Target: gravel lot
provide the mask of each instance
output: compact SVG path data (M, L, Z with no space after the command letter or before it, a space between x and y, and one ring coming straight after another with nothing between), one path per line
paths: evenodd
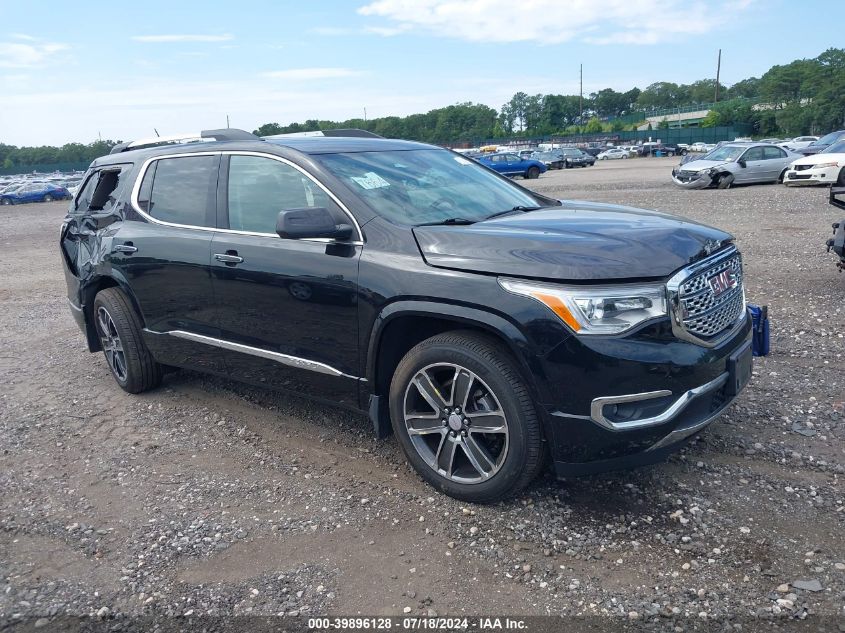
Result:
M670 211L733 231L744 254L748 300L771 306L772 355L756 361L753 381L734 406L686 449L666 463L634 471L558 482L546 475L517 500L493 506L468 506L432 492L406 465L394 440L372 440L368 420L311 402L189 372L170 373L160 389L137 397L125 394L113 383L102 355L89 355L67 307L56 238L65 203L3 207L0 291L0 628L19 621L51 631L56 616L79 615L133 629L133 616L306 614L489 614L591 616L581 622L637 624L659 630L686 630L694 623L729 620L749 631L768 619L789 626L804 617L816 623L806 630L838 630L845 612L845 399L843 391L843 279L822 246L838 213L826 203L827 190L764 185L717 191L681 191L669 182L672 159L636 159L550 173L525 185L562 198L599 200Z

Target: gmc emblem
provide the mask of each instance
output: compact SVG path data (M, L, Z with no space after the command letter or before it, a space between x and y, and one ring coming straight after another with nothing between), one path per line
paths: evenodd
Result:
M737 287L737 279L735 273L730 270L725 270L709 278L707 281L713 294L714 298L719 296L728 290Z

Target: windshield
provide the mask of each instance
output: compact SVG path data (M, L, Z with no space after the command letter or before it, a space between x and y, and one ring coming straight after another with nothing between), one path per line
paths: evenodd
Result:
M811 143L811 146L824 146L829 145L837 140L842 135L842 131L837 131L828 134L822 137L818 140Z
M724 162L736 160L744 151L746 148L742 146L723 146L712 151L704 156L701 160L720 161Z
M834 143L825 149L822 153L845 153L845 140L844 140Z
M474 162L445 150L432 149L326 154L315 156L323 165L370 205L379 215L399 224L412 225L441 222L451 219L458 218L472 222L482 220L493 214L519 207L535 207L543 203L526 192Z

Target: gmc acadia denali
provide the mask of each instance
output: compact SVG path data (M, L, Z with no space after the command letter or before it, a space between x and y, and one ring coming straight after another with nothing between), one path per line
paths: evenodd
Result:
M71 309L92 352L103 351L115 381L132 394L157 387L168 368L189 368L322 399L369 414L378 437L394 432L409 462L426 481L450 496L476 502L490 502L518 492L535 477L549 457L558 476L586 474L658 461L721 414L750 379L752 358L740 254L726 232L673 216L621 206L546 198L450 150L419 143L385 139L355 129L326 132L324 136L258 138L242 130L209 130L190 138L160 138L119 145L92 164L62 226L60 240Z

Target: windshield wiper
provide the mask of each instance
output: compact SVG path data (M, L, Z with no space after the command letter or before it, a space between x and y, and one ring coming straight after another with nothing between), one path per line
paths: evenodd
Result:
M486 217L485 220L489 220L494 218L503 216L511 214L515 212L526 212L538 210L543 207L537 206L532 206L518 205L509 209L502 211L494 213Z
M442 220L418 224L417 226L428 226L451 225L469 225L474 223L477 221L458 217L453 217Z

